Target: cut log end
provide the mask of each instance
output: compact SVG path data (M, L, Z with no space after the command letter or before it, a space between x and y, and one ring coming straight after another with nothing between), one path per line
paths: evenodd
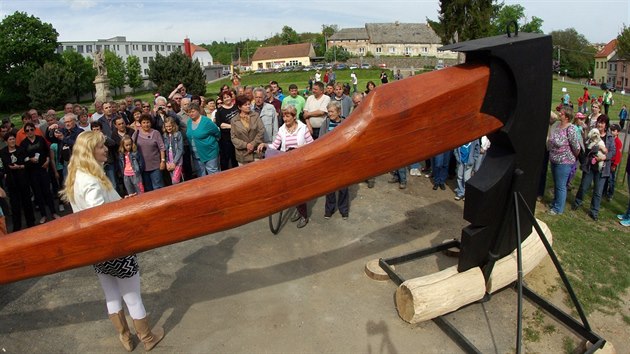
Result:
M374 259L367 262L365 266L365 272L367 276L371 279L379 281L386 281L390 279L388 274L380 267L379 263L379 259ZM390 267L394 270L394 265Z

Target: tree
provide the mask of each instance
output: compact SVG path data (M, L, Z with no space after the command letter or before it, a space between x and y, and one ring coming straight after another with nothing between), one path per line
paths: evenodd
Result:
M72 85L73 93L76 99L76 103L80 101L80 97L85 93L92 92L94 91L94 86L93 82L96 75L96 71L93 67L92 60L85 58L80 54L73 50L63 51L62 56L63 62L68 72L74 73L74 80Z
M14 109L21 106L28 104L29 80L33 72L39 68L47 61L56 60L55 50L58 46L58 34L51 24L43 23L40 19L22 12L17 12L3 19L0 23L0 77L0 88L3 93L0 97L0 109Z
M123 59L117 55L113 52L109 51L104 51L104 62L107 69L107 75L110 81L110 87L121 90L125 84L125 65Z
M179 83L183 83L187 87L187 91L192 94L205 95L206 87L205 75L197 59L193 61L179 50L166 57L157 52L155 60L149 62L149 78L158 88L158 92L166 93L172 91Z
M350 57L351 56L349 52L344 48L340 46L333 46L326 51L325 56L325 60L328 62L334 62L332 61L339 62L339 61L343 62L347 61Z
M59 107L65 102L74 94L73 85L75 81L75 74L67 69L65 65L55 62L48 62L34 72L29 82L29 91L28 96L30 97L32 106L38 109L42 110L54 107Z
M339 29L338 25L334 24L330 25L324 24L322 26L322 35L323 35L327 38L328 38L334 34L339 31Z
M491 19L496 15L501 5L497 5L495 0L440 0L440 8L438 21L426 20L441 39L443 44L447 44L479 38L487 36L492 33Z
M588 77L588 71L593 72L593 64L596 51L582 34L580 34L573 28L551 32L553 47L554 45L554 60L559 61L559 70L562 72L566 71L569 76L576 77ZM557 57L560 52L560 58Z
M143 83L140 60L138 56L130 55L127 59L126 65L127 79L127 85L135 92L136 89L142 87Z
M501 6L496 15L492 20L493 34L496 35L505 34L507 26L511 23L515 21L519 24L519 31L537 33L543 33L541 28L542 26L543 20L535 16L528 22L525 16L525 8L518 4L510 5Z
M299 36L295 30L290 27L285 25L282 29L282 31L280 35L282 42L282 44L294 44L299 43Z
M620 33L617 38L617 49L618 55L622 58L626 59L630 59L630 27L627 27L624 25L623 29Z

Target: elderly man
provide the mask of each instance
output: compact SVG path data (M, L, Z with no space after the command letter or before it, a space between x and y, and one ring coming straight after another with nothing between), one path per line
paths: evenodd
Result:
M254 101L252 105L252 110L257 113L258 113L263 123L265 131L263 137L263 141L266 143L271 143L274 139L278 131L278 117L275 108L270 104L265 102L265 90L260 87L253 90Z
M77 116L72 113L66 113L63 118L64 127L59 129L55 129L53 132L54 139L50 139L59 143L59 145L62 149L67 146L71 150L74 145L79 134L83 132L83 130L77 126Z
M155 105L154 107L155 111L153 128L160 132L164 131L163 130L165 118L169 116L173 118L178 126L180 125L180 121L181 119L175 112L167 110L167 102L166 98L162 96L158 96L155 101Z
M95 100L94 104L95 110L95 111L91 116L91 122L97 121L104 115L103 106L103 102L99 100Z
M311 134L313 139L317 139L319 135L319 130L328 112L327 107L330 102L330 97L324 94L324 84L320 82L316 82L313 87L313 95L309 96L305 104L303 117Z
M74 107L75 106L71 103L66 103L64 107L64 114L73 113Z

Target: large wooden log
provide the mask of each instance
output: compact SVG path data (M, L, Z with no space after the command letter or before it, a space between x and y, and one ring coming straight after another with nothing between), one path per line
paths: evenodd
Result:
M407 322L416 323L431 319L456 310L466 305L481 299L486 292L492 293L516 281L517 277L516 251L496 262L487 285L480 267L471 268L467 272L458 273L456 265L432 274L408 280L399 286L396 292L396 306L400 317ZM548 254L542 242L535 231L521 243L523 271L525 275L535 268ZM552 240L550 230L545 223L538 221L550 244Z
M466 64L391 83L377 88L341 126L312 144L279 156L128 199L80 212L46 224L12 234L0 240L0 284L65 270L151 249L232 228L376 175L425 159L499 129L502 121L481 112L491 71L487 65Z
M457 266L453 266L444 270L427 276L411 279L404 282L398 287L395 296L398 313L401 318L410 323L416 323L432 319L436 317L456 310L468 304L482 299L485 293L485 280L479 267L472 268L464 272L457 272Z
M517 254L515 249L511 254L498 260L495 264L487 285L487 293L493 293L507 286L517 280ZM532 229L532 233L521 243L523 275L524 276L533 270L542 260L548 256L547 252L535 229ZM547 225L543 221L537 220L549 243L552 244L552 235Z

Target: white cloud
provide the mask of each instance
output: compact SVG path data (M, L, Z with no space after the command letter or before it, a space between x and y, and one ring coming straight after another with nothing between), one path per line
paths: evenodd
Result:
M70 8L74 10L80 10L92 8L97 6L98 2L95 0L66 0L67 3L69 3Z

